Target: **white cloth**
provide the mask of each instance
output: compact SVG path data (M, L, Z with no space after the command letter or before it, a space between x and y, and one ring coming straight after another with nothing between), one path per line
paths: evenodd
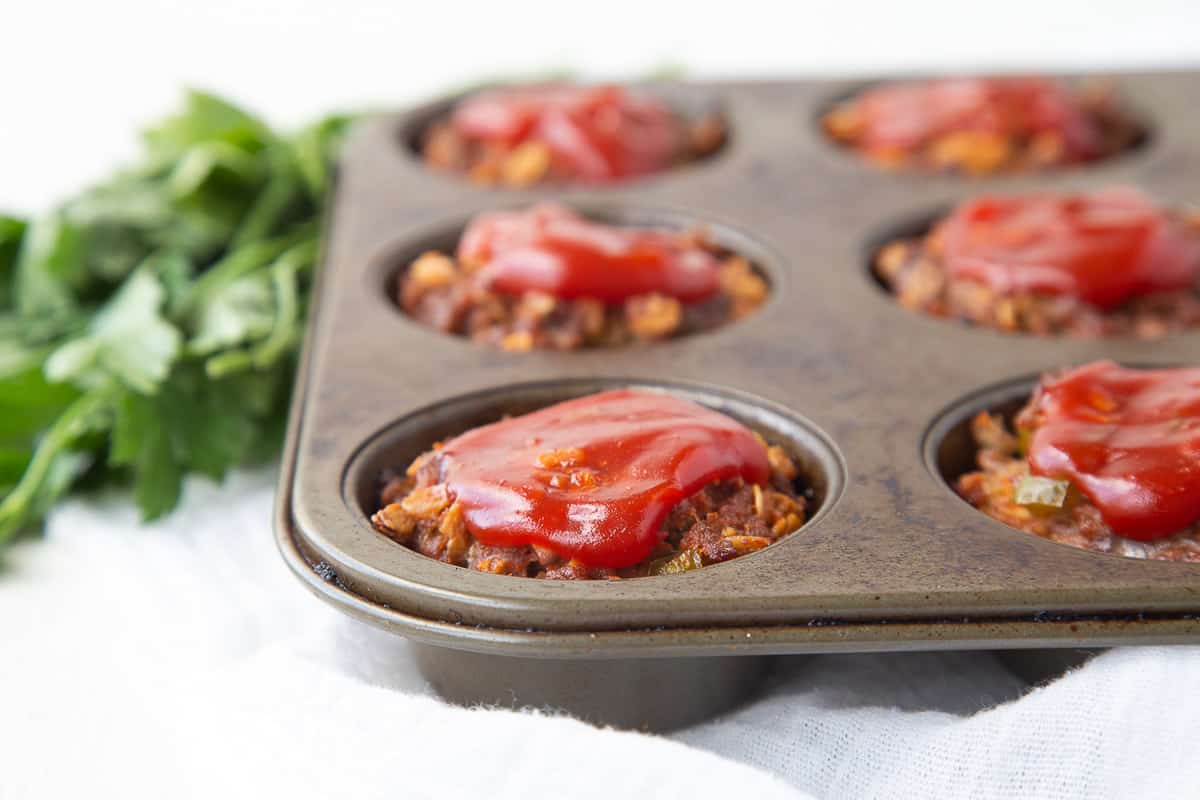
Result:
M1200 669L1200 648L1115 650L1051 685L1023 695L1023 685L987 653L804 657L783 660L762 698L726 717L665 738L595 729L571 720L525 713L451 708L430 697L402 639L357 623L310 596L289 574L274 550L269 523L273 476L265 472L238 476L225 488L192 481L180 513L159 524L139 528L133 509L122 499L71 501L52 516L47 539L27 542L8 555L0 583L0 798L262 796L388 798L687 797L1195 797L1200 786L1200 753L1193 727L1200 714L1194 683Z

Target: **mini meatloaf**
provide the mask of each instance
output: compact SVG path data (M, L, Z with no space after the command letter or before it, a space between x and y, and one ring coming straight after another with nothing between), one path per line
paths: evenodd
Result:
M885 84L869 89L838 104L823 117L823 127L830 137L880 167L978 175L1037 170L1104 159L1133 147L1144 137L1140 125L1120 107L1109 84L1095 81L1074 88L1050 79L1027 77L936 79Z
M477 93L458 103L447 117L432 122L419 141L424 162L433 168L463 174L474 183L515 187L548 184L614 182L659 172L705 157L722 147L726 129L719 115L712 113L691 117L677 112L656 97L611 85L587 86L551 84L531 87L499 89Z
M678 573L729 560L762 549L801 527L809 504L797 466L789 454L728 417L676 397L637 390L617 390L576 399L469 431L422 454L402 473L385 479L373 523L381 533L429 558L487 573L551 579L614 579Z
M748 316L767 300L768 283L748 260L714 245L701 229L684 232L611 225L590 221L561 206L541 205L525 211L481 214L468 225L454 254L432 251L420 255L398 276L397 299L405 313L434 329L512 351L571 350L652 342L710 330Z
M1200 369L1134 370L1101 361L1059 375L1047 376L1015 418L1012 431L1001 414L981 413L970 422L976 446L978 470L960 476L956 490L968 503L1006 525L1062 544L1134 558L1191 562L1200 561L1200 472L1194 467L1200 447Z
M1080 337L1131 336L1148 339L1200 326L1200 214L1162 208L1133 188L1116 188L1090 194L1043 194L983 197L962 204L921 237L895 239L876 252L873 272L904 307L933 316L954 319L1007 332Z

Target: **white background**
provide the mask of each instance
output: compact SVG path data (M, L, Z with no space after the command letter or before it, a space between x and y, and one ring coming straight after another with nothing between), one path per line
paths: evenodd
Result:
M474 79L568 67L589 75L639 75L666 64L685 65L694 76L870 74L907 70L1200 66L1200 3L1196 0L1009 0L997 3L944 0L905 2L663 2L619 0L472 3L437 0L409 3L392 0L74 0L15 0L4 9L0 68L0 209L37 210L111 168L112 161L132 154L136 128L173 106L183 85L220 90L262 112L273 122L292 125L335 108L394 106Z

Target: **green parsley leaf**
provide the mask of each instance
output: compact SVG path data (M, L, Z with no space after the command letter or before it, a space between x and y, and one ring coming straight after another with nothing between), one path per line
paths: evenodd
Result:
M0 446L21 446L31 450L37 437L78 398L79 392L71 385L50 383L45 379L38 358L28 360L25 370L12 372L5 377L0 371Z
M162 158L178 159L191 147L217 142L251 150L261 147L272 135L268 128L254 116L225 100L207 92L193 90L186 93L184 108L179 114L167 118L146 130L143 136L152 154Z
M6 542L17 534L40 521L55 501L64 494L71 484L87 466L91 458L88 452L74 448L87 434L108 429L112 420L110 399L106 393L98 391L80 396L58 416L37 445L20 480L0 501L0 543Z
M116 483L130 486L144 518L152 519L173 509L189 472L219 480L237 465L272 457L280 444L317 255L319 229L338 147L353 117L326 117L291 137L275 133L254 115L210 93L189 92L181 111L146 130L141 160L33 221L0 214L0 545L37 526L49 509L74 487Z
M27 338L46 340L64 331L70 318L75 314L77 305L72 288L84 275L85 263L83 257L82 232L59 212L33 222L25 233L16 261L13 279L16 309L29 326Z
M115 377L129 387L144 394L153 394L166 376L181 347L181 333L162 317L160 312L167 294L158 279L150 270L139 270L128 279L113 297L93 318L86 334L63 345L53 352L44 365L47 378L54 382L70 381L84 387L99 386L109 377Z
M115 403L115 421L109 458L110 465L131 467L134 474L134 496L145 520L157 518L177 504L181 492L184 469L180 455L173 449L168 418L164 417L162 399L129 391L121 392Z

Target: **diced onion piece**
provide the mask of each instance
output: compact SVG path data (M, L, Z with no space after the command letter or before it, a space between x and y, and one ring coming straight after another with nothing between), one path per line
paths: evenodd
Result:
M652 575L659 575L674 574L700 568L704 566L700 552L694 549L689 549L680 552L674 556L655 562L648 571Z
M1069 481L1029 475L1022 478L1015 487L1014 499L1018 505L1033 505L1060 508L1064 505L1070 486Z

